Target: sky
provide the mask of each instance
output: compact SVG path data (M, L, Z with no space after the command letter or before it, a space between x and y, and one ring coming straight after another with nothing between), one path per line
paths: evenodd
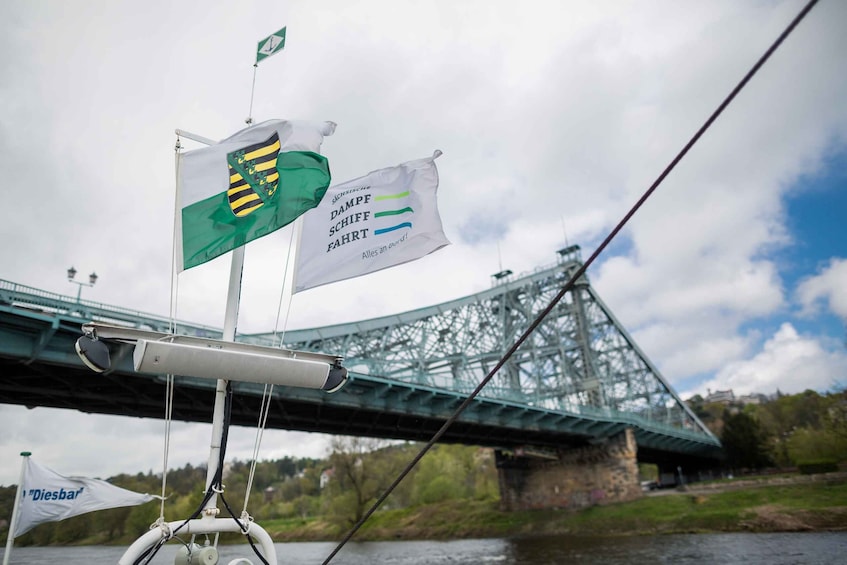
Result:
M579 244L586 259L647 189L805 4L798 0L666 1L322 1L7 0L0 4L0 166L7 203L1 210L0 279L75 297L78 287L67 282L65 272L74 265L79 280L96 270L97 284L80 292L87 299L221 328L231 259L226 256L172 277L175 128L219 140L245 127L245 118L335 121L338 129L322 144L336 182L440 151L438 204L449 246L418 261L359 278L290 295L290 227L248 245L238 329L241 333L306 328L376 317L440 303L490 288L492 274L507 268L518 274L551 264L564 244ZM832 390L847 385L847 63L847 2L821 0L676 168L587 272L598 294L682 398L728 388L739 394ZM60 473L105 477L122 472L162 471L164 422L3 405L0 409L0 485L16 483L22 449ZM174 422L168 467L206 463L211 426ZM264 436L259 459L328 454L324 435L270 430ZM286 49L253 68L257 41L286 25ZM245 460L252 456L256 430L237 428L230 435L229 456ZM186 150L201 147L183 138Z

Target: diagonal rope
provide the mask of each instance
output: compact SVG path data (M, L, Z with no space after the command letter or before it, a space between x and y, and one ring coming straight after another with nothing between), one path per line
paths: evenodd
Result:
M273 393L274 385L265 384L264 386L259 418L254 443L252 458L247 481L242 517L248 514L248 504L256 469L261 444L266 425Z
M285 333L287 329L287 325L293 300L293 295L289 297L281 334L279 330L279 325L282 307L284 299L285 282L287 281L292 252L294 245L295 234L297 230L294 224L292 224L287 256L284 269L283 278L283 285L281 289L274 329L273 338L277 347L282 347ZM297 222L301 221L298 217Z
M169 323L169 333L175 333L176 317L178 298L178 281L176 261L177 261L177 241L182 239L178 238L177 229L177 216L180 212L179 205L179 190L175 190L174 207L174 223L172 236L171 275L169 312L170 316ZM175 164L176 186L179 187L180 169L180 156L182 147L179 135L177 135L174 149L175 151Z
M667 176L737 95L819 0L810 0L800 12L758 61L736 86L647 190L609 234L580 268L576 271L549 304L538 316L495 366L455 411L371 507L351 529L325 560L322 565L327 565L341 549L354 535L406 476L458 418L506 362L534 331L596 259Z
M258 64L256 63L253 65L254 69L251 92L249 109L248 116L245 121L248 126L252 124L253 120L252 115L255 90L257 72Z
M265 429L273 394L274 386L266 384L264 388L254 444L252 460L249 471L242 516L246 514L251 490L254 479L261 443ZM288 321L288 316L291 307L292 297L289 298L286 314L281 335L279 331L279 324L285 293L285 288L294 238L295 230L292 225L291 233L284 271L273 335L276 346L281 347Z
M174 398L174 377L171 373L166 375L165 408L164 420L165 426L163 448L163 459L160 513L159 522L164 522L164 516L167 482L168 466L171 432L172 417ZM178 278L176 271L177 222L174 221L172 252L171 257L171 277L169 303L169 333L174 334L176 330L176 311L178 300ZM182 147L179 135L177 135L174 149L175 153L175 160L176 182L178 187L180 172L180 155ZM179 212L179 193L175 190L174 209L174 219Z
M171 431L172 417L174 394L174 376L169 373L166 377L165 406L165 435L163 450L163 462L162 485L160 512L159 520L164 523L164 519L168 465Z

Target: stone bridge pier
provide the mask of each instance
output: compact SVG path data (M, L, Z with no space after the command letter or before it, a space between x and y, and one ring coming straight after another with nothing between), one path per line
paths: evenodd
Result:
M609 438L604 443L577 448L561 452L556 459L520 456L497 451L496 456L500 493L501 509L508 511L549 508L581 509L592 506L633 500L642 496L637 465L637 447L632 429L627 430Z

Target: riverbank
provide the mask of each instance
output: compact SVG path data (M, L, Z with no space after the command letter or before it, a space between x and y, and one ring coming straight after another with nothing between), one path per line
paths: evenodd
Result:
M540 535L648 535L681 533L847 531L847 473L832 473L823 475L759 478L694 485L689 488L654 491L635 501L594 507L577 512L562 510L545 510L501 513L496 500L474 501L451 501L409 509L377 511L356 534L356 540L466 539ZM296 520L275 520L261 523L276 542L338 540L347 531L321 519Z
M515 512L499 511L499 500L457 500L403 509L378 510L354 536L357 541L426 540L458 540L552 536L597 537L705 533L834 532L847 531L847 472L812 475L796 475L766 476L692 484L684 489L668 489L646 492L642 498L631 502L596 506L582 511L546 510ZM348 532L349 526L340 526L322 518L265 520L258 515L257 520L276 542L338 541ZM106 539L103 534L82 538L67 546L127 545L135 540L136 532L127 532L118 538ZM228 534L221 537L224 543L241 543L241 536Z

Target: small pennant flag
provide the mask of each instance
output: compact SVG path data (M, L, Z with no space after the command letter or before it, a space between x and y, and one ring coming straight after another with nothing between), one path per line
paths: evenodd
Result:
M256 64L266 58L280 51L284 48L286 32L286 27L284 27L265 39L259 40L256 57Z
M148 502L160 497L153 495L139 493L118 487L102 480L77 477L66 477L27 458L20 493L20 503L17 523L10 526L15 537L20 536L39 524L63 519L98 510L137 505Z

